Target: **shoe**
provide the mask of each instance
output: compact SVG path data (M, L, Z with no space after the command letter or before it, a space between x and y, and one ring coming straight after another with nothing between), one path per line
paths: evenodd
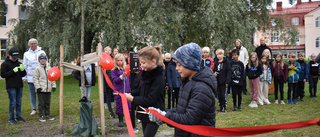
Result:
M46 122L46 120L44 116L41 116L39 120L41 122Z
M220 113L226 113L226 107L222 107L222 111L221 109Z
M271 104L269 100L267 98L264 102L264 104L268 105Z
M252 107L253 101L251 101L251 103L247 106Z
M19 116L15 119L17 120L15 121L24 122L26 121L20 116Z
M138 133L140 131L136 128L133 128L134 132L134 133Z
M256 101L253 101L252 108L254 108L258 107L258 105Z
M289 99L287 103L290 104L291 104L291 100Z
M15 124L16 122L15 118L13 117L15 116L10 116L9 119L8 123L9 122L11 124Z
M46 119L52 121L54 120L54 118L50 116L46 116Z
M221 105L220 107L217 111L217 112L221 112L223 108Z
M285 104L283 100L282 99L280 104L284 104L283 105Z
M299 99L303 102L305 101L304 98Z
M262 101L258 101L259 106L260 105L264 105Z
M237 111L237 107L235 105L232 110L233 111Z
M30 114L31 115L35 115L36 114L36 110L34 108Z
M312 95L310 95L310 98L314 98L314 96Z
M241 111L242 111L241 107L239 105L238 110Z
M292 100L294 104L298 104L298 103L296 99L294 99Z
M114 114L110 114L111 119L112 118L115 118L115 115Z
M274 104L278 104L278 99L277 101L276 99Z
M123 119L123 114L118 114L119 123L118 127L123 127L124 126Z

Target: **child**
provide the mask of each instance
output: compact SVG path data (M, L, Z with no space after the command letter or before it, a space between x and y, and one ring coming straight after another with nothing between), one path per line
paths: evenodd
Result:
M127 74L124 69L126 65L125 58L122 54L117 54L114 59L115 65L111 72L113 83L115 90L121 93L129 93L130 89L130 78ZM115 96L116 104L116 109L115 114L118 115L119 123L118 127L123 127L124 123L123 122L123 111L121 97L118 95ZM131 112L131 102L128 102L129 111Z
M138 54L140 63L143 70L141 74L141 79L142 83L139 88L131 91L131 94L126 94L127 100L132 102L137 106L141 106L145 108L152 107L160 108L160 110L165 110L165 91L164 93L165 88L164 67L163 62L162 55L160 47L156 46L157 47L146 47L140 50ZM143 133L143 136L148 137L154 137L159 127L155 122L150 122L148 115L137 113L136 117L141 120ZM138 111L144 111L140 108L138 108Z
M85 87L85 91L84 95L82 92L82 97L86 96L87 99L90 100L91 91L91 87L94 86L95 86L96 80L95 68L95 64L89 64L82 67L84 67L84 71ZM74 75L75 77L79 82L80 89L82 90L81 83L81 76L80 71L75 71L75 75ZM80 66L80 56L77 60L77 65Z
M263 72L260 76L259 78L260 80L260 90L258 98L258 104L261 105L265 105L263 104L269 105L270 103L268 99L269 83L270 85L272 81L271 68L270 70L270 65L268 60L269 56L265 54L263 54L261 55L260 64L261 64L263 68Z
M49 81L47 77L47 73L48 71L51 67L46 65L47 60L47 56L44 54L40 54L38 58L38 60L40 63L40 64L35 70L33 76L34 85L37 92L38 100L38 108L39 112L40 122L44 122L47 120L53 120L55 119L50 116L50 106L51 94L51 90L53 93L56 89L56 85L55 81Z
M245 76L245 72L244 65L239 59L239 50L237 49L233 49L232 52L233 61L231 63L232 78L231 85L232 89L233 105L234 103L233 111L237 111L237 107L239 111L242 111L241 106L242 96L243 82L244 82L246 77ZM238 97L238 108L236 104L237 100L237 95Z
M252 52L249 57L249 62L246 67L246 75L248 76L249 80L249 88L251 95L251 100L252 100L250 104L249 103L249 107L258 107L257 103L259 94L259 77L262 73L262 69L261 65L258 60L258 57L256 52Z
M233 59L232 55L233 57L232 52L234 50L231 49L227 51L227 56L226 57L227 59L230 63L230 65L233 60ZM230 96L231 90L231 85L228 85L226 90L227 92L227 97Z
M217 60L215 60L214 64L216 64L214 68L214 73L217 78L218 82L218 90L217 95L218 93L218 99L220 107L220 109L216 111L223 113L227 112L226 111L226 100L225 96L226 92L226 87L230 84L231 80L231 69L230 64L226 58L224 56L224 50L222 49L217 49L216 52Z
M109 86L106 81L104 76L103 74L104 80L104 99L105 109L108 109L110 113L110 117L113 118L115 118L114 112L113 112L112 108L114 108L114 98L113 91ZM111 56L112 59L113 59L112 55L112 51L110 47L108 46L104 48L104 51ZM105 71L112 83L112 81L111 70L107 70Z
M271 54L269 49L265 49L264 51L263 49L262 55L264 55L268 56L268 59L267 60L269 64L268 63L268 67L270 67L272 63L272 61ZM261 60L261 59L260 58L260 60Z
M176 64L172 59L169 61L168 66L166 69L166 79L168 83L168 109L173 108L174 108L178 101L179 90L181 81L180 80L179 74L176 69ZM171 54L170 53L170 57L171 59Z
M21 117L21 102L23 87L22 77L26 76L25 66L18 61L19 53L17 49L12 47L9 51L8 57L6 59L1 65L1 78L5 78L6 84L6 89L8 94L9 100L9 123L14 124L16 123L16 120L21 122L22 122L26 121ZM16 110L16 119L14 117L14 110Z
M301 70L299 74L299 79L297 87L297 98L296 96L297 101L299 101L299 97L300 97L300 101L305 101L304 99L305 93L304 91L305 83L309 78L308 73L309 73L308 71L306 62L304 60L305 56L303 52L300 52L298 55L298 63L300 64Z
M299 63L294 61L296 57L297 56L293 53L290 53L289 56L289 62L287 63L288 69L288 104L291 104L291 91L293 91L292 94L292 102L295 104L297 104L296 96L297 90L297 85L299 78L300 69L300 65Z
M206 67L204 66L210 67L213 71L214 67L214 64L213 59L209 56L210 54L210 48L208 47L204 47L202 50L202 55L203 57L201 61L201 67Z
M170 109L166 112L161 110L150 107L150 109L155 109L161 114L170 119L180 124L189 125L202 125L206 126L215 127L215 100L214 93L216 90L217 82L213 73L211 69L207 67L203 68L200 67L201 55L201 49L196 43L190 43L177 49L173 57L177 65L176 68L182 78L182 84L180 88L180 94L178 103L176 108ZM185 137L196 136L200 136L195 134L187 132L178 128L175 128L174 136ZM162 122L157 118L151 113L149 113L150 120L157 122Z
M281 53L280 52L276 54L275 55L275 61L272 63L271 68L272 76L274 77L274 81L275 93L274 91L275 99L275 104L278 104L278 85L279 87L280 93L280 97L281 103L279 104L285 104L283 100L284 93L283 90L284 83L286 83L288 78L288 69L287 64L283 62L283 57Z
M320 68L318 63L316 61L315 63L316 56L317 55L313 53L311 56L311 60L308 64L309 70L309 87L310 97L312 98L317 97L316 95L317 89L318 77L320 72L319 69Z

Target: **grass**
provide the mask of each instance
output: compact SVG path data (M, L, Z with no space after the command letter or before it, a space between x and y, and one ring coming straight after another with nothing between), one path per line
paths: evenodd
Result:
M249 108L248 105L251 101L250 96L243 96L242 105L242 112L232 112L232 97L228 97L227 113L223 114L217 112L216 119L216 128L235 127L262 126L295 122L316 119L320 118L320 97L316 98L309 98L308 82L305 85L305 102L299 102L295 105L277 105L273 104L274 100L274 96L272 93L269 97L269 101L273 103L270 105L259 106L258 108ZM79 111L80 105L79 100L81 97L81 93L78 85L78 81L68 74L64 78L64 125L70 125L64 128L65 135L69 135L72 131L74 126L79 122ZM9 101L5 87L5 79L0 79L0 104L2 104L0 108L0 132L5 133L5 135L13 135L22 132L28 132L23 130L23 124L18 124L12 125L8 123L8 105ZM320 132L319 126L312 126L308 127L296 129L282 130L269 133L257 135L260 136L318 136ZM30 116L31 108L28 88L26 84L24 84L22 100L22 117L26 119L26 121L35 121L37 125L33 125L35 128L47 124L38 122L38 116ZM51 104L51 116L58 120L52 121L52 126L49 126L50 130L55 130L60 128L59 124L59 88L57 88L58 91L52 93ZM93 114L96 118L100 118L99 101L98 87L97 85L92 88L91 99L93 107ZM110 123L109 112L105 110L106 124L106 133L115 132L122 132L120 131L116 131L113 127L118 124ZM159 132L170 129L166 124L157 131ZM285 96L285 103L287 100L287 85L284 86ZM137 124L137 128L142 131L141 124ZM136 136L142 136L142 132L139 132ZM57 81L57 87L59 87L59 80ZM52 135L56 135L60 133L52 133ZM318 84L319 90L320 88L320 84ZM100 125L99 121L97 125Z

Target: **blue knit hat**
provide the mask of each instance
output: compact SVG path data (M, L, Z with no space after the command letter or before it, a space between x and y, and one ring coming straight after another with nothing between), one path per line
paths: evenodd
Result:
M176 50L173 56L173 60L174 59L178 62L183 66L189 69L199 71L200 69L201 60L202 56L202 51L199 45L195 43L191 43L184 45Z

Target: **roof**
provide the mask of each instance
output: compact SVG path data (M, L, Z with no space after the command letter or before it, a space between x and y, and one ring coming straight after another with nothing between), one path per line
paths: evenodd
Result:
M319 7L320 7L320 1L313 1L311 2L303 2L299 4L299 3L289 8L281 8L283 9L279 11L275 10L271 12L271 15L276 15L288 13L308 13Z

